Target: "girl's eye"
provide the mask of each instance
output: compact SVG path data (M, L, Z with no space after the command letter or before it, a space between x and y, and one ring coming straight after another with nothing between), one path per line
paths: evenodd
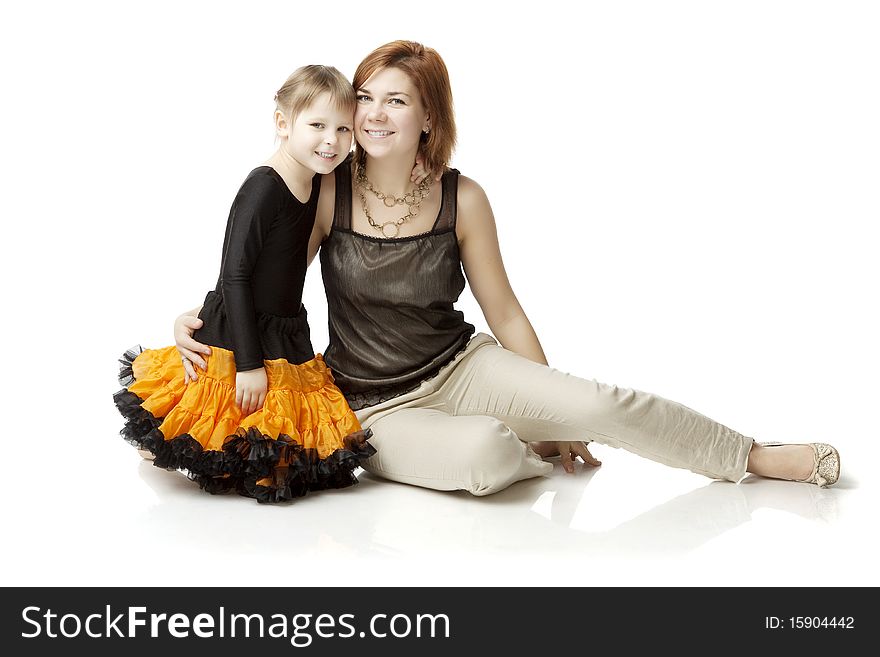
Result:
M372 99L369 96L364 94L359 94L356 98L358 102L366 102Z
M315 128L318 129L322 129L325 127L324 124L320 123L311 123L310 126Z
M340 126L338 130L341 132L350 132L351 130L352 129L346 126Z

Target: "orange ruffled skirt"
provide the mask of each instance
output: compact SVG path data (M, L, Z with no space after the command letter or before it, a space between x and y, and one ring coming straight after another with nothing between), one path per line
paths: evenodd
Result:
M130 350L121 357L120 383L126 387L113 397L127 423L121 433L133 445L152 452L156 467L185 470L190 478L211 494L233 490L262 502L279 502L304 495L310 490L347 487L358 482L352 470L375 451L336 384L320 353L306 363L292 365L284 359L264 360L268 378L268 389L263 408L244 417L235 401L235 365L233 352L215 346L197 381L184 385L184 368L175 346L152 350Z

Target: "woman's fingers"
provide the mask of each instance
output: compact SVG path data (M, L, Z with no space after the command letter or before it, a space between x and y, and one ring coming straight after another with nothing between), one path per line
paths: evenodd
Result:
M572 451L583 459L584 463L591 466L600 466L602 462L595 458L590 452L587 444L583 442L574 442L572 445Z
M179 343L187 338L191 338L193 334L204 323L199 318L188 316L182 316L175 321L174 328L174 333L175 341Z
M560 456L564 470L570 473L574 472L574 463L576 458L580 457L586 465L594 466L595 467L601 465L601 461L592 456L586 443L578 441L574 442L558 442Z
M595 467L602 465L602 462L590 453L590 449L585 442L576 442L571 444L571 450L574 457L580 456L586 465L590 465Z
M568 443L560 443L559 450L561 457L561 462L563 467L566 472L571 473L574 471L574 465L571 453L571 449Z
M189 349L178 346L176 347L181 356L186 358L189 362L190 366L197 366L203 370L207 369L207 363L199 354ZM186 369L187 362L184 360L184 366Z
M202 353L209 356L209 352L205 352L203 348L205 346L198 342L188 335L182 335L180 336L175 336L175 344L180 349L186 349L194 353Z
M187 384L191 381L195 381L198 380L198 376L196 372L192 362L189 360L184 360L183 365L185 372L185 384Z
M178 321L175 326L174 338L177 345L207 355L211 353L210 347L194 340L192 337L194 331L202 327L203 321L197 317L187 316L182 316Z
M210 356L211 352L210 347L199 342L187 335L175 336L177 349L186 349L194 355L201 355Z

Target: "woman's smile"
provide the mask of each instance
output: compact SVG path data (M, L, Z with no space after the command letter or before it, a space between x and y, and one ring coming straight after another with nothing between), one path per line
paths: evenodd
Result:
M373 138L385 138L395 133L393 131L385 130L374 130L364 129L364 132L369 136Z

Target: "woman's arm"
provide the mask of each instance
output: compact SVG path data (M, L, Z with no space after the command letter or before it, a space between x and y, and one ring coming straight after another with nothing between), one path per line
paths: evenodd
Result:
M493 212L483 189L474 180L459 176L457 231L462 263L470 286L492 332L503 347L533 361L547 365L546 357L534 330L512 289L502 261ZM563 468L568 472L574 472L574 459L580 456L586 465L597 466L602 464L590 452L585 442L531 443L532 448L543 457L560 455Z
M457 231L463 267L472 291L492 332L503 347L538 363L547 364L546 357L534 330L512 289L502 260L493 213L485 192L475 181L464 176L459 176Z

